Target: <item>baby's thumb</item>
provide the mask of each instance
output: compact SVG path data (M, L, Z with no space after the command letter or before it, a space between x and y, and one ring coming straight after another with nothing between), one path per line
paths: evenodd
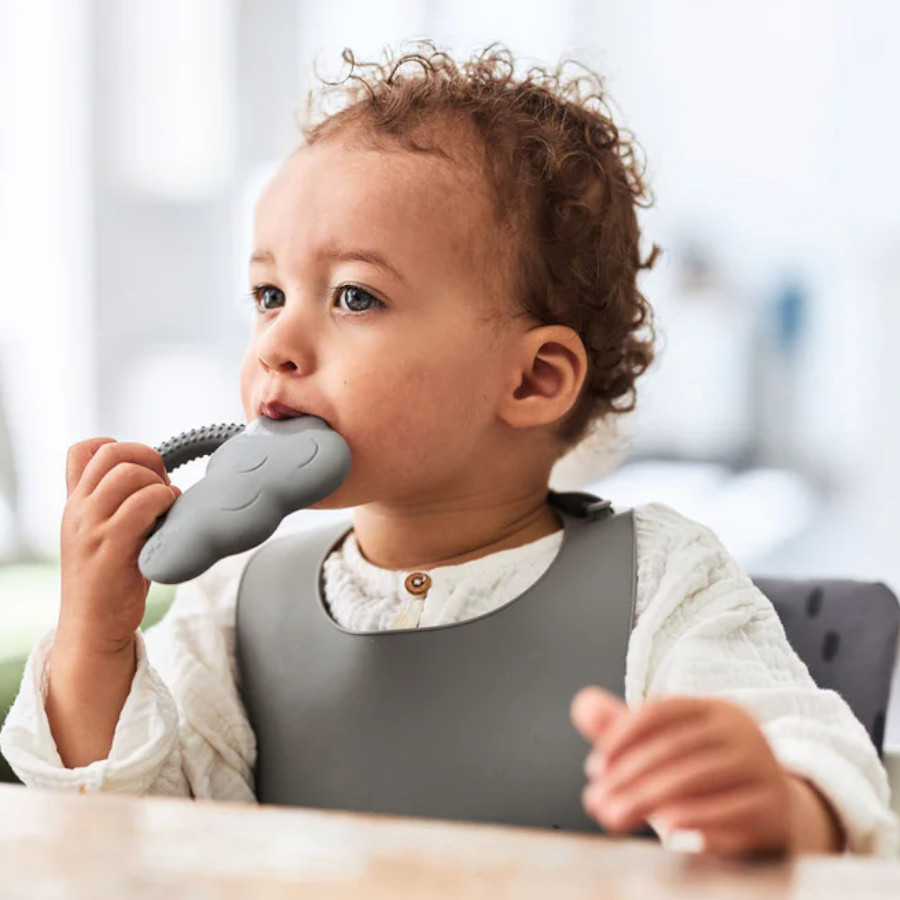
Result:
M573 725L586 740L592 743L601 738L615 720L628 711L627 705L620 699L606 690L596 686L583 687L574 697L570 707L570 715Z

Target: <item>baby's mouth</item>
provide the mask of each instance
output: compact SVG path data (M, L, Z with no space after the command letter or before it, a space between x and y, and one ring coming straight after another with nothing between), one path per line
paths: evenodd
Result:
M306 414L306 413L278 401L269 401L261 404L259 409L260 414L275 420L285 419L298 417Z

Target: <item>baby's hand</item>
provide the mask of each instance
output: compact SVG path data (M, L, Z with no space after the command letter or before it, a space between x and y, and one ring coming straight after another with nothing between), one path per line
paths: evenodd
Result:
M129 646L143 617L149 585L136 564L140 550L158 516L167 511L181 491L170 485L162 458L154 448L135 443L120 443L108 438L94 438L71 446L67 459L66 479L68 495L61 528L61 571L62 593L55 649L61 643L88 655L102 654Z
M585 687L574 697L570 711L574 726L593 746L584 763L588 781L581 798L586 813L611 831L631 830L651 818L656 829L700 831L706 851L726 855L790 849L793 808L791 778L778 762L759 726L748 713L734 703L709 697L667 697L630 709L616 697L597 687Z

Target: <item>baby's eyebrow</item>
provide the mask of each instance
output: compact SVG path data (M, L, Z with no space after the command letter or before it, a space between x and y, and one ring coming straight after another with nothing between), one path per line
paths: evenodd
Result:
M319 249L315 255L319 260L328 261L360 261L368 263L384 270L398 281L405 284L409 283L402 273L381 254L377 251L333 245L326 245ZM275 264L275 257L271 250L255 250L250 257L250 264Z
M359 261L368 263L382 269L398 281L407 284L406 280L402 273L381 254L377 251L357 248L346 247L335 245L328 245L321 248L316 254L319 259L342 261Z

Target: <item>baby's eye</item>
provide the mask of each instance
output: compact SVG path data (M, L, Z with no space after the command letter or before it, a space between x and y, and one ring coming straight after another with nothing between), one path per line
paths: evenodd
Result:
M252 290L251 295L258 308L265 311L271 310L277 305L283 304L284 300L284 293L279 289L271 285L257 285Z
M382 302L360 287L353 285L345 285L336 289L339 304L341 308L350 312L362 313L372 309L385 306ZM345 303L340 302L346 299Z

